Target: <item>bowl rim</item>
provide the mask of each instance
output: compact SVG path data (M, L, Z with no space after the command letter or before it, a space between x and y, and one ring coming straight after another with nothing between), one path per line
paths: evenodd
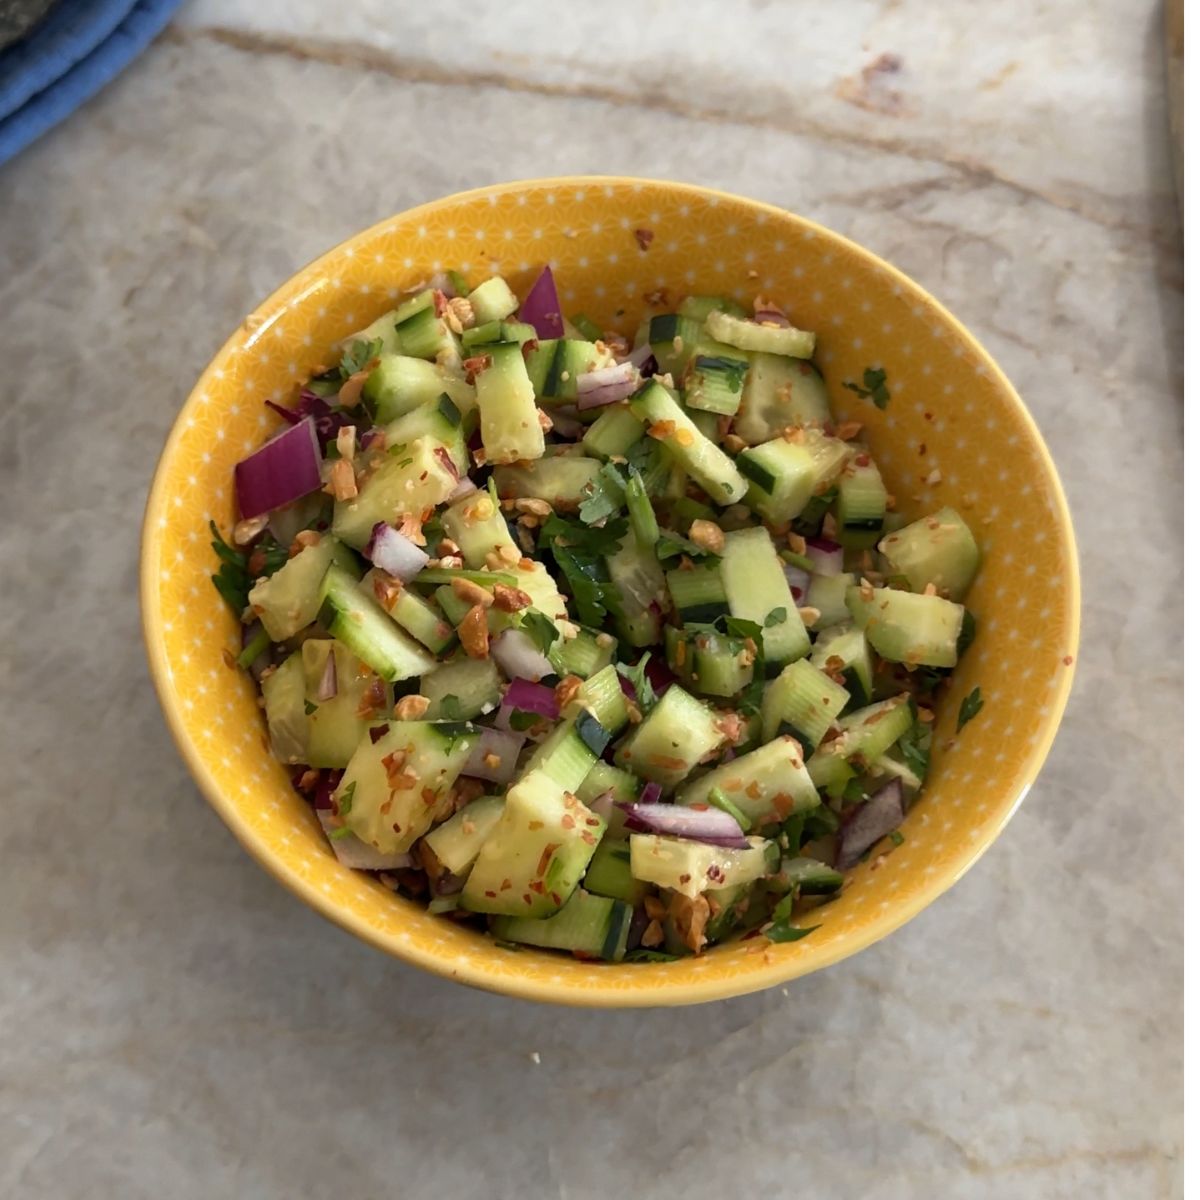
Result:
M1069 699L1079 647L1081 596L1077 543L1067 498L1046 442L1015 387L981 343L940 301L909 276L866 247L814 221L776 205L701 185L639 176L569 175L503 181L446 195L391 215L354 233L302 265L245 317L211 358L190 391L163 442L144 509L139 555L139 591L142 631L151 677L172 739L199 790L245 850L273 878L326 919L384 953L443 978L489 992L545 1003L588 1008L630 1008L690 1005L758 992L834 965L880 941L922 912L967 873L1000 835L1027 796L1050 751ZM1024 756L1021 775L1000 821L974 844L970 855L936 874L905 903L887 910L848 936L800 959L778 958L730 976L698 980L660 992L655 988L581 985L529 975L494 975L477 963L457 964L452 957L396 940L340 906L317 886L279 864L218 784L184 727L171 686L158 606L156 559L160 534L154 517L165 504L167 479L163 466L185 427L186 415L218 366L250 328L260 328L266 317L279 310L298 277L400 220L413 220L451 203L477 202L508 191L603 185L661 187L708 200L736 203L832 240L920 298L927 310L959 335L994 375L1036 448L1046 474L1050 495L1061 513L1066 557L1063 570L1068 607L1063 642L1071 661L1060 676L1036 744Z

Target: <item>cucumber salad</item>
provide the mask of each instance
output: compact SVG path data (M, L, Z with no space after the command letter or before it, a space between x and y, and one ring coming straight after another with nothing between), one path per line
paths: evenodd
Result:
M856 421L834 422L814 340L765 297L749 312L728 297L688 296L669 312L662 293L651 294L632 343L583 316L564 317L549 267L521 301L504 278L441 277L344 343L341 360L304 383L279 433L234 469L240 519L227 543L214 527L218 588L244 624L240 666L259 683L271 749L319 820L337 859L446 918L476 926L505 947L536 946L609 961L675 958L738 939L798 940L819 923L807 914L843 889L847 869L892 842L927 773L936 695L974 633L964 600L980 560L970 528L953 508L902 518ZM888 397L883 369L845 387L882 407ZM976 691L959 715L960 725L983 703Z

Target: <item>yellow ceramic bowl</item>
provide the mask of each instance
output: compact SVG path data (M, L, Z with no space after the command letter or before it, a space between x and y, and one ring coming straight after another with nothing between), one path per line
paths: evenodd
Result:
M889 934L949 888L993 841L1020 803L1047 754L1068 697L1078 633L1078 575L1072 528L1056 472L1031 417L994 362L947 310L889 264L831 232L777 208L688 185L581 176L491 186L424 205L362 232L299 272L245 320L203 373L168 438L147 504L141 563L143 622L151 669L172 733L199 786L244 846L273 875L321 913L389 954L459 982L532 999L597 1006L676 1005L710 1000L769 987L836 962ZM818 331L818 356L839 418L861 420L902 512L915 516L949 503L968 517L985 559L969 599L980 631L942 704L927 789L904 825L904 844L854 871L843 895L813 917L820 928L803 941L775 946L757 938L667 964L601 965L532 950L515 954L420 908L336 862L314 818L268 751L252 681L225 661L239 645L238 626L210 583L209 518L227 534L234 519L233 469L278 423L263 401L287 402L312 366L333 362L335 342L394 305L399 295L441 269L458 268L474 281L501 272L520 290L546 261L554 267L564 308L630 333L650 294L727 293L748 304L758 292L774 297L799 325ZM874 364L885 365L893 400L884 412L840 386ZM974 686L983 691L983 711L959 735L954 728L960 702ZM643 251L636 230L654 234Z

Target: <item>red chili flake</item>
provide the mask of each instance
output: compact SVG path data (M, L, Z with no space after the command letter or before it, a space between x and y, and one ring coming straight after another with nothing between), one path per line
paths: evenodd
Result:
M477 375L491 366L492 362L492 355L483 354L469 357L463 361L463 369L468 383L474 383Z
M923 413L924 419L931 421L934 419L934 413L927 411Z
M538 349L539 345L538 339L534 338L524 342L521 347L523 358L528 359L530 355Z
M432 805L437 799L437 791L433 788L427 786L422 788L421 795L422 800L428 805Z
M484 895L490 898L496 898L497 894L494 890L486 890Z
M720 880L722 873L719 867L715 862L708 867L706 874L709 879L715 881Z
M555 843L549 843L544 848L535 873L539 878L544 875L554 854L556 847Z
M436 316L441 317L447 309L447 297L439 290L434 290L433 297L433 304Z
M782 822L790 813L792 807L790 799L785 793L780 792L773 796L771 800L771 804Z
M871 460L869 455L865 453L857 455L854 462L860 466L866 466L870 465Z
M532 904L532 896L528 893L524 893L522 897L524 903L528 905Z
M654 231L642 228L638 228L634 230L634 235L639 247L643 252L647 250L654 238Z
M553 901L556 905L561 906L563 902L561 896L555 892L550 894Z
M540 880L535 880L530 883L530 890L540 895L544 895L545 891L545 884Z
M1064 666L1069 666L1073 664L1075 660L1073 656L1067 654L1062 660Z
M569 814L564 814L561 819L561 824L563 828L569 830L575 828L576 823L574 818Z
M926 444L922 442L919 444L918 451L918 455L923 456L926 454L927 450Z
M511 889L513 885L512 884L511 880L506 878L502 882L500 889L501 892Z
M690 872L689 874L684 874L679 877L681 884L685 884L689 882L691 878Z

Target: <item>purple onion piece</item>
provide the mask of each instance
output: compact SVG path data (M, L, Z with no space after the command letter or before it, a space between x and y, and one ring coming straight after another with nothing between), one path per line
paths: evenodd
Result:
M307 418L287 428L235 466L235 484L240 512L243 519L255 517L292 502L322 487L320 450L314 420Z
M844 550L839 544L822 538L808 538L806 545L806 555L813 564L812 570L814 574L827 576L841 574L844 566Z
M544 685L521 678L515 678L509 685L502 698L501 706L517 709L553 719L557 719L560 714L560 706L554 690Z
M338 678L336 664L336 655L331 642L325 665L316 693L316 700L323 702L334 698L338 692Z
M397 530L383 522L378 522L374 527L363 553L373 564L404 582L410 582L428 563L429 559L425 552Z
M535 682L554 673L552 665L523 631L513 628L505 630L490 643L490 655L512 680L521 679Z
M518 314L521 321L533 325L539 338L551 339L563 337L563 318L552 270L548 265L536 280L521 306Z
M639 799L639 804L655 804L660 800L663 790L661 784L654 782L647 782L643 789Z
M492 727L483 727L462 770L462 775L506 784L515 774L518 757L526 739L520 733L503 731Z
M626 816L626 824L630 830L679 837L734 849L748 848L749 843L742 833L735 819L729 814L714 808L695 809L671 804L639 804L617 804Z
M892 780L849 814L841 828L836 869L843 871L853 866L866 851L882 838L899 828L904 818L902 786L898 780Z
M577 406L581 412L624 400L634 392L640 384L641 378L637 367L627 362L587 372L577 378L578 395Z
M340 864L354 869L387 871L412 867L414 860L410 853L384 853L353 835L330 838L330 845ZM329 835L338 827L330 810L318 809L317 815L324 831Z

